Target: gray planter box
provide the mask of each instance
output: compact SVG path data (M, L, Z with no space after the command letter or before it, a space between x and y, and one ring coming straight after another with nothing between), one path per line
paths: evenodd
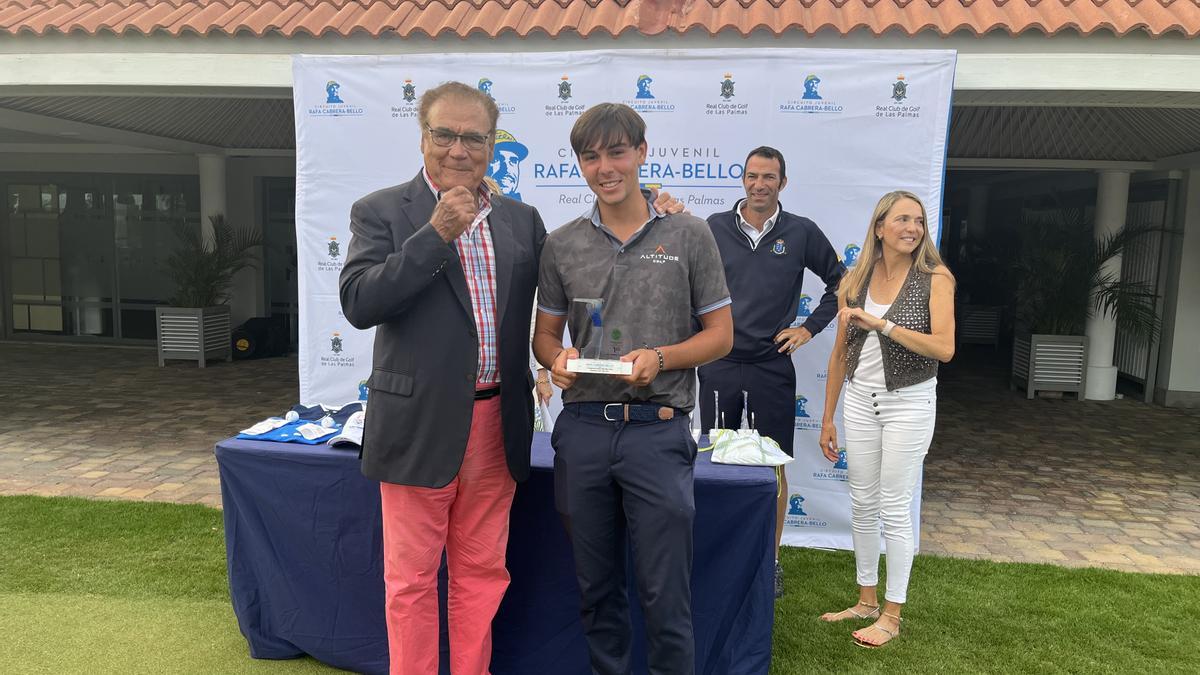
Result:
M225 305L203 308L156 307L158 357L159 366L163 366L167 359L195 360L203 368L207 358L220 358L228 361L232 360L230 307Z
M1019 383L1026 391L1028 400L1034 398L1036 391L1075 392L1078 399L1083 400L1086 383L1087 336L1067 336L1034 334L1030 335L1018 335L1014 341L1012 367L1012 387L1017 388Z

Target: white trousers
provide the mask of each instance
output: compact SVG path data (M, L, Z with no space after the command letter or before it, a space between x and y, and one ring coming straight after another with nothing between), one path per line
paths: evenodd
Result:
M892 391L867 389L849 381L845 391L844 418L848 481L852 506L852 525L858 585L875 587L878 583L881 523L886 549L887 585L885 600L904 604L915 547L911 508L915 488L921 476L923 461L932 440L936 414L936 379Z

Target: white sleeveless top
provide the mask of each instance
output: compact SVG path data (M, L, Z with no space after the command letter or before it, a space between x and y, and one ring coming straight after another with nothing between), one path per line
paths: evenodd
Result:
M887 391L883 362L882 348L877 332L869 331L863 344L858 363L852 381L861 388L871 391ZM873 302L869 289L864 299L864 311L877 317L881 317L890 309L891 304L883 305Z

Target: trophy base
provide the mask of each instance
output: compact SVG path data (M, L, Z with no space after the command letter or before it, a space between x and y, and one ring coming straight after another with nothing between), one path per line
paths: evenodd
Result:
M567 359L566 368L569 372L597 374L624 375L631 375L633 370L633 363L607 359Z

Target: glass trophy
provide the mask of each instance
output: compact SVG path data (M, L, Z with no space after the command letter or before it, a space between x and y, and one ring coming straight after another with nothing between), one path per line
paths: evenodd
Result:
M633 340L627 326L612 325L604 320L604 303L603 299L577 298L572 301L571 311L577 313L573 318L581 328L580 333L579 358L567 359L567 371L579 373L622 375L630 375L633 371L633 363L620 361L621 357L633 350Z

